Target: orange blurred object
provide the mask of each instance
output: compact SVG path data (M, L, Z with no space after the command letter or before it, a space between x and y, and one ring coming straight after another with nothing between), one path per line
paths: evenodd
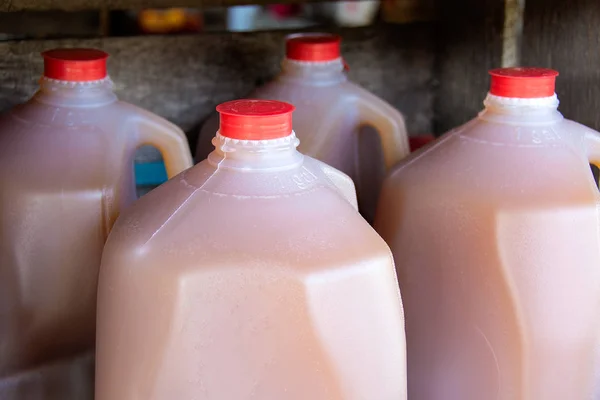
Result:
M203 25L202 16L201 11L182 8L172 8L163 10L155 9L144 10L139 13L138 22L141 30L147 33L163 33L199 32Z

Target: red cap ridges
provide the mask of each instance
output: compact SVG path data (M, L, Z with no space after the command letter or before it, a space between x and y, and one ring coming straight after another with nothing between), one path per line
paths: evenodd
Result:
M491 84L490 93L495 96L511 98L540 98L553 96L555 92L555 84L556 78L559 74L557 71L550 69L530 67L518 67L514 68L507 68L495 69L490 71L491 79Z
M286 42L286 58L297 61L314 62L324 62L336 60L341 57L340 52L341 37L339 35L323 33L316 33L312 34L298 34L288 36Z
M222 136L234 139L245 140L270 140L285 137L290 135L292 131L292 113L296 107L288 103L271 100L244 99L231 101L218 105L216 109L220 114L220 127L219 132Z
M76 82L84 82L104 79L107 75L106 61L109 55L105 52L97 49L79 48L60 48L43 52L42 55L44 59L44 76L51 79Z

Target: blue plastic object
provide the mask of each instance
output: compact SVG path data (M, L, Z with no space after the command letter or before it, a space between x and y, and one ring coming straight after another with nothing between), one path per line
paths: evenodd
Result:
M135 167L136 186L157 186L167 181L167 173L164 164L161 160L160 162L142 163L140 164L136 163L134 169Z

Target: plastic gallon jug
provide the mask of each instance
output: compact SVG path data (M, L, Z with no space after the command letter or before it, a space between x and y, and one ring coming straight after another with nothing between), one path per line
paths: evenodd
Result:
M100 271L96 377L96 400L209 400L250 399L273 400L302 400L405 399L405 350L402 307L391 254L384 242L357 212L354 185L346 175L295 150L298 142L291 125L292 105L276 101L242 100L220 104L220 130L213 142L216 148L206 160L152 191L121 215L108 239Z
M147 144L153 145L162 150L170 176L178 173L191 165L192 161L187 141L182 131L162 118L129 104L118 101L106 72L106 52L90 49L57 49L43 53L45 63L39 91L27 102L0 116L0 179L2 186L0 193L0 378L56 360L93 349L95 334L96 286L102 249L110 228L122 208L135 200L133 160L136 147ZM45 392L56 389L54 381L41 384L45 374L40 372L31 381L41 389L25 398L69 398L65 393ZM0 398L5 398L1 389L7 387L0 379ZM75 380L77 373L67 372ZM61 375L55 370L53 376Z
M600 337L600 254L599 215L600 197L588 164L600 162L600 133L568 120L557 111L558 101L554 91L556 71L534 68L511 68L491 71L492 85L483 110L477 118L447 134L399 165L385 181L375 227L393 249L406 313L409 399L414 400L536 400L593 399L596 351Z
M286 44L287 55L282 65L282 71L276 79L252 93L248 98L272 99L284 101L295 105L294 129L300 140L299 150L303 153L316 158L344 172L353 179L357 187L359 207L361 212L369 221L373 220L378 197L386 169L394 165L410 152L403 116L389 104L348 80L344 70L345 64L340 55L340 37L332 34L299 34L288 37ZM198 143L196 159L201 161L212 151L211 140L218 125L217 118L212 118L203 128Z

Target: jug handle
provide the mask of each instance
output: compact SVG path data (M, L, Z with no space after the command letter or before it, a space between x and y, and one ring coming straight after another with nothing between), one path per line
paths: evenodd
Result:
M159 150L163 157L167 173L169 179L175 176L181 172L193 166L193 162L188 142L184 132L180 128L168 121L156 115L142 109L138 109L133 118L133 122L137 129L137 147L148 145L154 146Z
M367 125L371 126L377 130L380 137L386 171L388 171L401 160L410 153L409 142L404 119L398 111L388 104L376 98L369 93L357 98L357 106L360 126ZM375 108L374 104L375 102L379 103Z
M587 128L584 137L586 145L587 156L590 163L600 168L600 133Z
M596 167L600 168L600 133L586 127L585 132L583 136L587 158L589 163L596 166ZM596 186L599 184L597 183L595 177L593 179Z

